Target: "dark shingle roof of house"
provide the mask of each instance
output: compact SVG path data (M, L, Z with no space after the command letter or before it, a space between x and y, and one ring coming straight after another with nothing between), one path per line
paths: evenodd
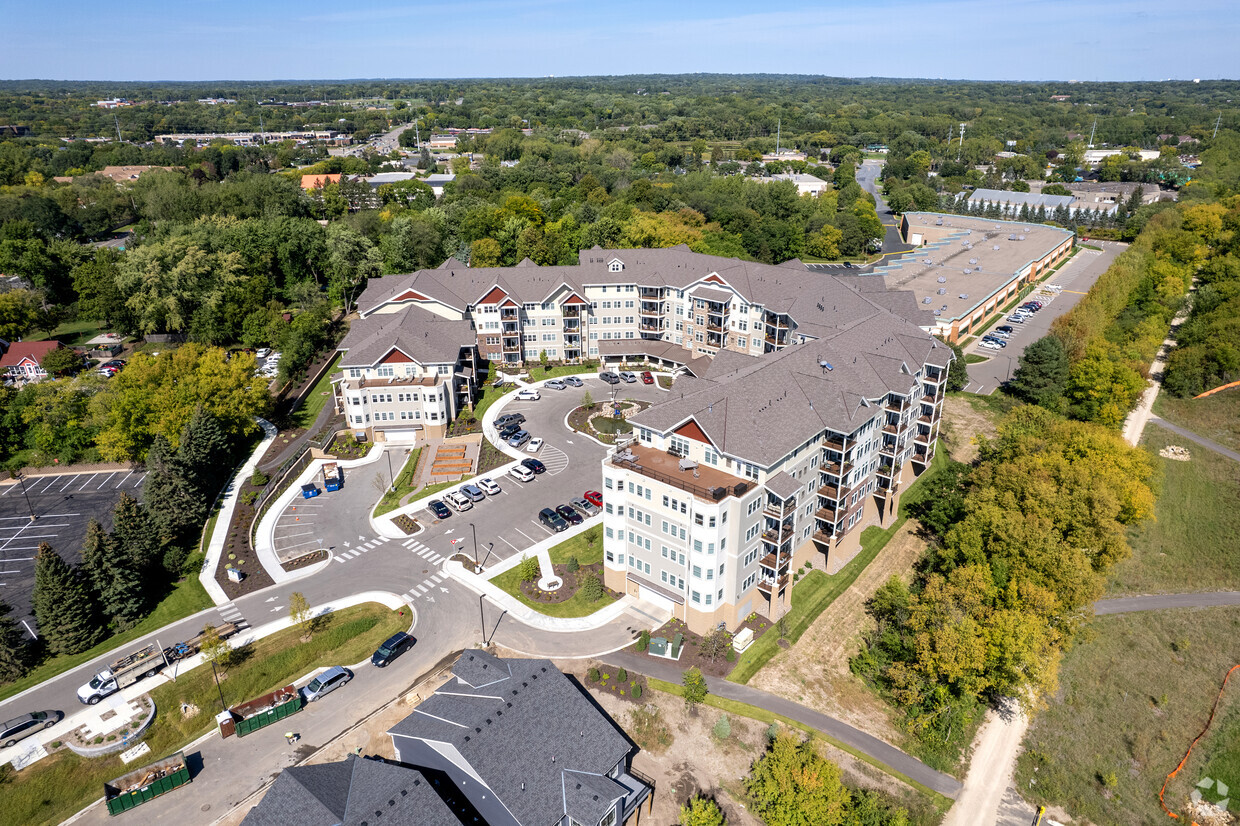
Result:
M423 702L410 715L388 731L395 738L405 737L450 744L519 823L557 824L566 812L568 788L573 789L573 806L587 808L620 787L582 778L588 775L604 775L627 756L632 745L603 713L548 660L499 658L482 651L470 651L453 668L455 678ZM499 681L485 682L498 674Z
M615 801L625 796L627 791L622 785L605 776L586 772L566 771L562 775L564 801L564 811L578 823L587 824L597 824L614 807Z
M364 823L416 823L420 826L460 826L461 821L433 788L430 782L417 770L380 761L361 759L350 755L346 760L333 763L289 767L282 772L257 806L249 812L243 822L247 826L285 826L290 823L302 826L359 826Z
M455 363L459 356L460 348L471 343L475 338L470 322L445 319L417 306L407 306L394 313L376 314L353 321L348 333L337 348L347 351L341 362L342 366L373 366L395 347L420 363Z

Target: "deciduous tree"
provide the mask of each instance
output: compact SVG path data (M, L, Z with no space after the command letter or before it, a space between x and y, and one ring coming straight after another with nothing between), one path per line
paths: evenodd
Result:
M712 799L698 795L692 798L685 805L681 807L678 822L680 826L724 826L726 820L718 804Z
M696 713L696 706L704 701L709 692L704 676L697 667L691 667L682 675L683 697L686 706L692 713Z
M767 753L755 763L746 784L746 789L754 804L754 810L768 826L838 826L842 824L850 797L841 780L839 767L818 755L809 741L800 741L790 733L781 732L776 737Z

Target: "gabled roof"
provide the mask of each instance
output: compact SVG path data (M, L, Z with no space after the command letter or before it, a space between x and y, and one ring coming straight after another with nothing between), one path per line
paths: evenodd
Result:
M243 821L244 826L337 826L358 826L377 823L416 823L420 826L461 826L462 821L436 791L431 782L418 770L374 760L361 759L351 755L341 762L290 767L281 772L260 803L249 812ZM383 820L377 820L375 812L380 812Z
M475 342L475 336L469 322L444 319L416 305L410 305L395 313L377 314L355 320L338 348L346 352L341 361L341 367L367 367L375 365L396 349L421 364L436 363L456 363L461 347Z
M621 796L624 792L597 779L625 759L632 747L629 741L595 705L548 660L495 657L485 652L469 651L452 668L455 678L418 706L413 713L389 730L399 751L401 737L451 745L468 764L470 770L512 814L518 823L558 824L571 806L579 814L591 811L610 795ZM581 822L597 822L602 812L592 820L582 817Z
M61 343L55 339L50 341L18 342L10 344L7 351L0 358L0 369L19 366L22 362L28 359L37 365L41 364L41 360L50 352L61 347Z

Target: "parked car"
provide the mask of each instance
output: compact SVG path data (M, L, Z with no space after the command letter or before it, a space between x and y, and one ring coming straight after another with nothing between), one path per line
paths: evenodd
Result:
M592 490L586 490L583 495L584 499L598 507L601 508L603 504L602 494L600 492Z
M341 666L334 666L327 669L303 688L301 690L305 702L314 702L339 687L346 684L352 679L353 674Z
M601 509L596 505L583 498L570 499L570 504L582 513L588 518L593 516L599 513Z
M477 502L485 499L485 495L480 488L473 484L466 484L460 488L459 493L467 497L472 502Z
M978 346L985 349L996 350L1001 349L1000 345L992 341L986 340L982 340Z
M621 380L626 383L633 383L637 381L637 377L636 373L629 371L623 371L618 374Z
M520 463L536 474L540 474L546 471L545 465L539 460L532 458L525 459Z
M1003 325L995 328L995 330L998 333L1010 335L1014 332L1014 328L1009 325Z
M453 513L442 500L433 500L428 503L427 507L437 518L442 519L449 518Z
M498 495L502 492L501 488L494 482L491 479L483 477L476 481L477 486L485 493L490 496Z
M1029 316L1022 314L1013 314L1007 318L1007 321L1014 323L1019 323L1023 324L1027 320Z
M272 352L270 348L266 347L261 347L256 350L255 353L256 358L261 359L266 359Z
M495 427L500 428L505 427L511 424L522 424L525 420L524 414L519 413L510 413L499 416L495 420Z
M581 514L577 512L574 508L567 504L562 504L555 507L555 512L571 525L581 525L584 520Z
M1006 340L1012 335L1008 332L1001 331L997 329L992 331L984 337L993 337Z
M449 493L445 497L446 502L455 510L459 512L463 512L472 509L472 501L465 495L458 491Z
M565 530L569 527L568 523L555 511L550 508L543 508L539 513L539 521L546 527L556 532L561 532Z
M640 377L643 384L650 385L654 383L654 377L650 371L645 371L641 373Z
M7 748L14 746L17 742L41 730L49 729L57 723L64 715L59 711L39 711L25 714L4 723L0 728L0 746Z
M599 373L599 378L605 382L612 385L620 383L620 378L616 373L608 371L603 371Z
M532 453L537 453L542 447L545 441L540 437L536 437L531 440L526 448L527 452Z
M405 632L398 632L383 642L372 655L370 663L376 667L383 667L402 653L413 647L415 639Z
M522 426L518 423L512 423L499 430L499 435L501 439L508 440L516 434L522 431Z
M566 385L573 387L580 387L584 386L584 382L577 376L566 376L563 380Z
M1001 338L995 336L989 335L985 337L984 336L983 341L988 341L997 344L1002 348L1004 348L1007 346L1007 342Z
M535 477L534 472L522 464L518 464L509 470L509 475L515 479L522 482L531 482Z
M100 367L118 371L124 369L127 363L123 360L118 359L115 359L104 362Z
M541 397L539 392L537 389L529 388L524 388L517 393L516 399L522 401L538 401Z
M521 448L530 440L531 436L527 430L519 430L508 439L508 445L517 448Z
M558 379L554 379L546 382L543 386L548 389L561 390L567 389L567 384L563 381Z

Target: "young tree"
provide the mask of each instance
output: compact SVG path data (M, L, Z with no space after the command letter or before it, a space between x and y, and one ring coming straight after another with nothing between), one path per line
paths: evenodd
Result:
M704 701L709 692L704 676L698 668L692 667L683 674L682 680L684 701L691 714L696 714L696 706Z
M82 357L71 347L59 347L47 353L40 361L40 365L50 376L61 377L78 373L84 366Z
M301 592L295 592L290 595L289 616L301 632L301 638L302 642L308 642L312 636L313 624L312 610L307 600Z
M537 557L523 557L519 566L520 577L522 582L536 582L540 576L540 565Z
M92 588L104 615L115 624L119 630L127 629L145 616L149 605L142 575L129 555L118 551L114 543L98 522L91 518L88 523L85 540L83 545L81 570Z
M954 358L949 368L946 385L946 390L952 392L962 390L969 382L967 366L962 348L957 344L949 344L954 354Z
M1029 345L1019 359L1019 365L1008 386L1009 391L1018 398L1028 403L1054 410L1059 409L1069 376L1069 364L1067 354L1062 342L1057 336L1047 335Z
M540 351L539 358L540 363L545 372L549 367L549 360L548 355L546 349Z
M592 410L595 402L589 390L585 390L583 394L581 402L581 406L587 410Z
M732 642L732 635L723 629L717 628L702 639L701 654L714 662L725 655Z
M800 826L805 823L820 826L838 826L843 823L850 793L842 784L838 765L819 756L809 741L799 741L792 733L782 732L777 735L768 752L755 763L745 786L754 804L754 810L768 826Z
M718 804L713 799L697 796L690 799L686 805L681 807L678 822L679 826L725 826L726 820Z
M33 607L41 634L54 654L75 654L90 648L102 637L104 630L99 622L95 605L81 579L47 543L41 543L36 554L35 579L33 595Z
M26 673L28 660L28 649L16 622L8 616L12 609L5 603L0 602L0 684L8 683L19 679Z
M204 627L199 649L203 657L203 664L212 663L218 668L217 675L217 683L226 676L226 668L229 662L232 650L231 643L220 636L213 625L207 623Z
M582 577L580 588L583 597L587 602L592 603L601 599L604 594L603 586L597 575L592 571Z

